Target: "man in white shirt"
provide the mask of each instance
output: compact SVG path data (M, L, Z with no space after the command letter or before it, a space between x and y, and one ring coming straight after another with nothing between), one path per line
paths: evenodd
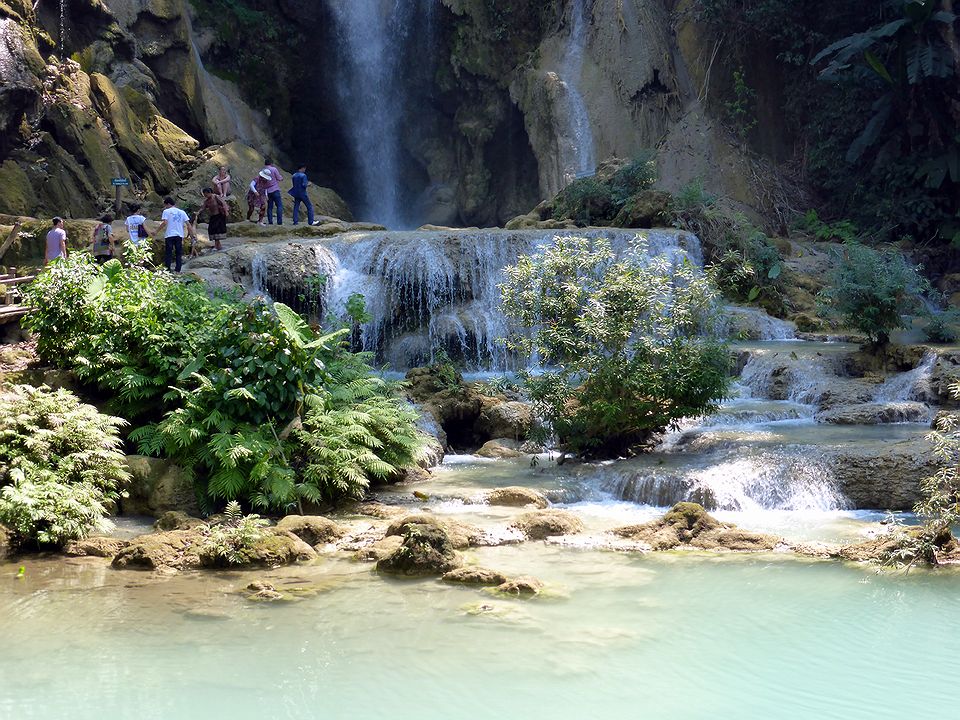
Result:
M176 260L175 268L177 273L181 272L182 265L183 245L183 239L194 232L187 213L176 207L172 198L168 197L164 199L164 210L162 214L162 221L154 235L159 236L162 232L165 241L164 264L167 270L171 269L174 252Z
M144 234L141 238L140 231L140 227L145 227L146 217L140 213L140 205L134 205L132 209L132 214L126 218L125 223L131 243L135 246L139 245L140 241L147 236L146 230L144 228Z

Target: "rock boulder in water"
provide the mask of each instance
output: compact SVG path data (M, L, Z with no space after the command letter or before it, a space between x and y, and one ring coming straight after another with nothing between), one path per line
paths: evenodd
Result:
M331 519L321 516L288 515L278 522L276 529L292 533L311 546L326 544L342 538L346 534L347 530Z
M445 530L437 524L425 524L409 523L404 527L402 544L397 550L377 563L377 570L386 573L413 577L442 575L460 566L462 562L455 550Z
M528 538L534 540L540 540L551 537L575 534L583 531L583 522L575 515L569 512L560 510L539 510L522 514L511 526L522 532Z
M192 529L204 525L204 521L199 518L191 516L184 512L180 511L167 511L161 515L154 525L155 529L163 531Z
M712 516L699 504L681 501L663 516L657 520L642 524L617 528L612 531L615 535L647 543L655 551L669 550L681 546L687 546L709 550L753 551L771 550L781 542L778 537L741 530L734 525L722 523Z
M529 488L518 486L508 486L489 491L484 498L486 503L493 506L522 507L534 506L540 509L548 508L548 501L542 494Z
M860 446L848 445L837 451L830 460L834 476L843 494L856 509L909 510L921 499L920 485L923 479L935 473L939 468L939 461L929 440L924 437L909 440L879 444L873 443Z
M148 570L196 568L200 566L199 549L203 539L196 530L175 530L145 535L135 538L114 557L112 565L118 569L141 569Z
M128 541L110 537L95 536L69 542L64 550L64 554L74 557L93 557L112 558L121 550L127 546Z
M931 412L927 405L919 402L901 401L879 402L839 406L820 413L816 416L818 421L831 424L844 425L871 425L908 422L926 423L930 421Z
M477 585L497 586L507 582L507 577L501 573L481 567L471 566L467 567L463 567L450 571L443 575L442 580L451 583Z
M474 526L451 519L442 519L430 514L421 513L406 516L392 522L388 527L386 532L386 536L406 536L411 527L429 525L437 527L445 533L452 547L458 549L487 544L482 541L484 534L480 529Z
M509 438L496 438L486 442L477 450L475 454L480 457L491 459L516 458L523 456L520 442Z
M539 580L530 576L521 576L506 581L496 588L497 592L507 595L519 597L539 595L543 587L543 583Z
M528 437L532 421L532 410L530 404L518 401L501 401L495 398L485 398L483 406L476 424L476 429L478 437L497 438L511 438L515 440L522 440Z

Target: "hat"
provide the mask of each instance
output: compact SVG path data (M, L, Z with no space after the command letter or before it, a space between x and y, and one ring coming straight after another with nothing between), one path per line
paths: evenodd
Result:
M264 168L264 169L260 171L259 176L267 180L272 180L273 178L272 174L268 169Z

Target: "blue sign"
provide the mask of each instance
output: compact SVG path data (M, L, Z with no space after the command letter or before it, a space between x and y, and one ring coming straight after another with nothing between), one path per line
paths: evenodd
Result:
M112 178L111 181L112 186L117 187L126 186L130 186L130 180L127 178Z

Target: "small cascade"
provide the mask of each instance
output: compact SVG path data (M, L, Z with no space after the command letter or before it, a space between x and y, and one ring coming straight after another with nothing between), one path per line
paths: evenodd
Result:
M893 376L880 385L875 396L876 402L893 402L919 400L924 401L934 396L931 387L931 381L938 357L935 352L928 352L924 356L920 364L912 370Z
M837 376L829 358L818 356L799 356L793 353L779 352L752 352L740 375L740 384L751 398L774 400L784 400L807 405L817 404L829 388L830 379Z
M254 294L264 298L269 301L273 301L268 289L268 267L266 258L262 254L256 253L251 262L251 274Z
M744 340L792 340L796 338L796 328L793 323L772 317L760 308L732 305L728 305L724 310L723 322L725 335L731 339Z
M696 502L711 510L753 511L758 510L825 511L844 509L849 505L838 487L827 464L810 456L802 447L757 450L748 446L737 446L720 455L711 454L685 466L658 465L647 460L627 461L604 467L601 472L601 488L618 498L644 505L668 506L681 501Z
M405 107L401 88L403 51L420 3L403 0L327 0L335 21L342 65L337 88L344 111L344 125L350 142L359 179L359 215L394 228L404 228L407 222L401 200L401 123Z
M592 174L597 169L591 123L586 103L579 89L582 74L593 0L570 0L569 35L562 54L558 75L563 94L565 116L561 119L566 126L561 141L567 143L561 150L563 172L562 187L579 177Z

